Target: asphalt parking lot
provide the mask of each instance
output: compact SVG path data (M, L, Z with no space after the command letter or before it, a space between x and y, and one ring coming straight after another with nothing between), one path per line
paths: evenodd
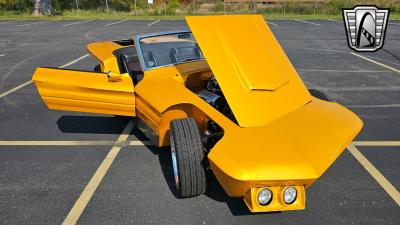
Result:
M400 21L391 21L388 25L384 49L374 53L354 53L347 45L343 23L335 20L316 21L284 20L269 21L270 27L308 87L322 90L332 99L350 108L363 119L365 126L355 141L314 185L307 190L306 210L276 213L250 214L242 200L229 198L215 180L211 183L206 194L192 199L177 199L171 191L173 180L168 150L145 145L147 140L126 118L47 110L30 80L35 68L39 66L72 68L92 71L97 62L87 54L85 45L94 41L131 38L133 33L145 33L187 28L185 21L154 21L136 20L114 21L99 20L81 21L0 21L0 224L73 224L75 218L79 224L400 224L400 124ZM65 221L72 210L72 220Z

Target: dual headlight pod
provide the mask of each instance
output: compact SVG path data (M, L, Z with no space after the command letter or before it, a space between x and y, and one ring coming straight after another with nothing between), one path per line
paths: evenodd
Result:
M257 199L259 204L263 206L265 206L269 204L272 200L273 196L273 194L271 190L267 188L264 188L260 191L259 191ZM283 201L287 204L291 204L296 200L297 196L297 191L295 187L289 186L285 188L283 192Z

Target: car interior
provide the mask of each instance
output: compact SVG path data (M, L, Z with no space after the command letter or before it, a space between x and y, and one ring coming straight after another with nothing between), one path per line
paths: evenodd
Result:
M173 42L163 42L155 43L141 44L142 51L143 53L147 68L151 68L156 67L173 64L181 62L188 60L202 59L203 56L199 47L196 42L190 41L175 41Z
M121 48L113 52L113 53L118 61L119 67L121 73L128 73L131 77L132 80L135 85L142 79L143 79L143 72L140 66L139 60L134 46L129 46L127 47Z
M158 43L142 44L142 50L145 63L147 68L159 67L160 66L173 64L189 60L203 59L202 53L197 43L190 41L182 41L180 42L162 42ZM140 65L138 56L135 48L132 44L131 46L124 47L116 50L113 53L118 61L119 67L121 73L127 73L131 76L132 80L135 85L141 80L143 79L143 72Z

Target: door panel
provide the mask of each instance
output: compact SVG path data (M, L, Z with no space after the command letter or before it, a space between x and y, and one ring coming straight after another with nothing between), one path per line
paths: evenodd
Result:
M43 100L49 109L85 112L130 116L135 116L135 102L133 82L128 74L123 74L121 81L113 82L108 80L107 75L103 73L99 73L83 71L78 71L62 69L44 68L37 68L32 78Z

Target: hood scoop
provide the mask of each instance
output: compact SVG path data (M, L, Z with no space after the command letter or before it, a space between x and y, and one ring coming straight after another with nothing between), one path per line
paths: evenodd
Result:
M234 49L229 46L233 46L230 44L228 39L227 41L221 31L218 27L218 36L228 57L227 57L235 73L234 75L236 76L244 88L248 91L273 91L277 89L285 84L289 82L288 76L283 72L277 72L271 71L271 67L265 66L270 62L262 62L262 59L268 58L263 55L271 53L265 52L254 52L254 59L251 58L243 59L246 55L244 51L242 53L233 51L241 51L241 48ZM261 66L256 64L264 64L264 67Z

